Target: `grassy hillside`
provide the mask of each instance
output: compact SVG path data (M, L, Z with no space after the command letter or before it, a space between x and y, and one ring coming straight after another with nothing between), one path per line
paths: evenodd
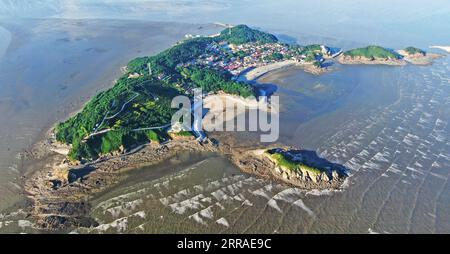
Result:
M368 47L354 49L344 52L344 56L357 57L364 57L370 59L400 59L401 57L399 54L391 50L378 46L366 46Z

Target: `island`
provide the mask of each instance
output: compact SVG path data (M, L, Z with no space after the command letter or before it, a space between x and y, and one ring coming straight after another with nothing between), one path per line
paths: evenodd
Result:
M183 129L177 124L172 125L171 118L176 109L171 108L171 99L179 95L185 95L193 100L195 88L201 88L205 99L215 96L219 98L230 97L243 103L256 103L256 90L254 82L248 82L270 71L288 66L296 66L316 76L330 70L327 63L337 60L344 64L378 64L405 65L407 59L420 58L428 54L410 47L400 53L377 46L370 46L343 52L339 49L318 44L306 45L281 43L276 36L244 25L229 26L218 34L209 36L190 36L156 55L139 57L130 61L123 69L123 74L110 89L98 93L78 112L49 130L46 138L34 146L25 156L36 159L32 167L38 167L25 182L25 189L31 202L32 214L41 227L51 229L96 225L95 221L87 217L90 196L121 180L121 172L163 162L180 151L203 151L221 154L229 158L242 171L307 190L316 189L341 189L349 174L344 167L321 158L315 152L302 150L297 147L285 147L281 144L270 148L236 147L208 137L208 133L200 130L192 131Z
M428 53L422 50L415 47L407 47L401 50L394 50L375 45L371 45L363 48L358 48L349 50L343 53L337 60L342 64L376 64L398 66L403 66L409 63L417 65L426 65L431 64L433 60L443 56L438 54L432 53Z
M372 64L395 65L404 65L407 63L403 60L401 55L393 50L388 49L378 46L373 45L362 48L358 48L350 50L345 52L339 57L338 61L342 64Z
M271 148L248 150L242 150L238 153L234 153L232 157L236 165L245 172L261 176L266 178L273 179L307 190L318 189L338 189L342 186L348 175L347 169L341 165L330 162L320 157L313 151L301 150L291 147L275 147Z
M427 65L431 64L433 60L444 56L439 54L434 53L430 53L423 50L415 47L409 46L402 50L398 50L397 52L402 56L403 56L404 60L410 63L418 65Z

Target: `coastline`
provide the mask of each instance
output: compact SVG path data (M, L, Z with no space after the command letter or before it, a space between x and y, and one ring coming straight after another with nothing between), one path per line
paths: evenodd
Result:
M444 57L444 55L433 53L425 53L424 55L420 54L417 54L413 55L409 54L404 50L399 50L396 52L403 56L403 59L407 62L416 65L431 65L433 62L433 60Z
M264 147L264 149L236 149L236 151L232 153L231 158L234 164L242 171L249 174L256 175L265 179L277 181L304 190L340 190L343 188L343 184L348 177L345 172L339 172L335 171L326 173L314 174L310 172L300 170L296 172L284 169L266 154L266 151L271 147ZM291 150L296 148L294 147L281 146L281 149ZM280 150L280 145L275 147Z
M258 109L263 111L268 112L272 109L273 105L262 100L258 101L255 97L245 98L239 96L223 93L216 94L208 95L203 99L203 108L209 110L203 118L203 125L205 128L205 130L218 130L223 129L223 124L234 120L237 116L241 115L245 115L247 110L254 110ZM224 112L234 112L234 114L224 114Z
M180 138L164 144L150 143L136 148L132 151L124 154L111 154L103 156L100 160L80 165L70 165L62 154L58 154L50 149L55 143L51 136L47 139L35 145L32 161L28 166L29 172L24 182L24 189L27 196L32 205L29 212L39 226L44 229L61 230L73 226L93 226L95 222L86 217L89 210L89 199L91 195L112 186L120 181L124 176L123 172L157 164L175 155L179 152L189 151L218 152L217 148L212 143L202 144L193 139L185 138Z
M237 80L240 81L251 81L255 80L269 72L280 69L290 66L292 66L296 64L296 60L286 60L284 61L278 62L258 67L245 71L238 76Z
M315 75L319 75L324 73L328 71L328 69L324 67L316 67L312 64L308 63L300 63L294 60L286 60L274 63L266 65L253 68L249 70L245 71L238 76L237 81L254 81L267 74L274 71L280 70L285 68L296 67L308 73Z
M337 59L337 60L340 64L351 65L382 65L399 66L403 66L407 64L408 63L404 60L388 59L371 59L360 57L354 57L356 58L350 57L345 57L344 55L340 55Z

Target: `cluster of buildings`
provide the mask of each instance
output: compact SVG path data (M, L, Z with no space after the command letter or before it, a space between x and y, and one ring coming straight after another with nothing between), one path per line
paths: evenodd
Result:
M259 44L255 43L246 43L248 44L234 45L229 45L230 50L235 54L239 56L225 69L229 71L234 75L238 75L249 68L263 66L272 63L292 58L294 52L291 51L288 46L278 43Z
M294 60L300 63L305 63L311 61L306 54L302 54L297 48L280 43L268 43L264 44L254 43L249 43L238 45L229 44L225 42L213 42L206 48L205 53L196 59L186 63L180 64L183 66L195 65L200 66L206 66L220 70L228 70L232 75L237 76L244 71L250 68L254 68L285 60ZM320 62L324 60L322 54L329 55L329 50L327 47L321 46L321 50L316 50L318 54L313 54L315 59Z

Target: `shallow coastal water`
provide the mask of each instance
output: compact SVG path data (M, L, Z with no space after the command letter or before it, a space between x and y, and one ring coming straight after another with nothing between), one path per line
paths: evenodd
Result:
M301 144L303 148L315 150L318 137L335 132L335 127L345 123L350 119L354 119L392 103L399 97L399 89L398 84L403 81L402 69L389 66L347 66L335 64L332 71L319 76L310 74L297 69L281 70L262 77L258 82L276 84L278 88L276 93L279 97L281 106L280 127L280 142L295 145ZM328 124L320 123L314 126L316 120L309 124L314 128L313 135L309 132L302 130L304 124L313 119L327 119Z
M237 233L241 232L254 233L270 233L285 222L270 219L282 217L282 208L286 208L286 201L295 202L291 209L302 215L314 218L313 212L305 206L300 198L301 192L293 188L289 188L283 185L268 182L242 173L226 159L216 155L184 153L179 155L166 163L155 167L139 169L131 173L130 177L119 186L105 192L93 201L92 215L102 224L94 228L73 230L79 233L121 233L125 232L144 233L220 232L225 233Z

